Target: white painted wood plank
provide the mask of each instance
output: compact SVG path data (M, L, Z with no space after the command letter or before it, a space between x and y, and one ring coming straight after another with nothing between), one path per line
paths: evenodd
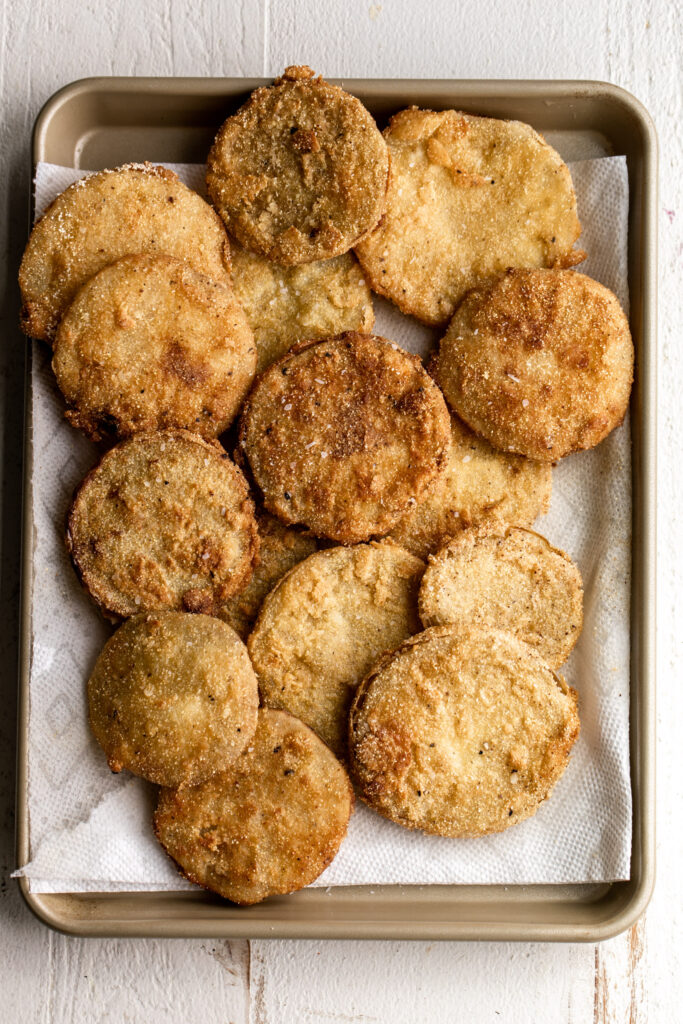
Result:
M659 1020L662 1018L649 1016L649 1005L650 987L647 982L646 969L645 946L646 920L642 919L624 934L596 947L594 1024L616 1024L623 1021L629 1024L646 1024L650 1020Z
M265 0L233 0L229 2L199 3L188 0L173 0L169 5L168 24L169 50L170 57L168 74L190 76L200 75L259 77L263 72L263 44L265 28Z
M178 940L74 940L53 934L50 945L50 988L44 1008L44 1020L53 1024L119 1024L124 1021L148 1024L187 1024L193 1020L205 1024L249 1024L248 974L248 942L210 942Z
M31 1024L45 1021L44 1008L52 981L51 965L49 956L50 932L38 925L26 908L15 884L9 881L9 872L14 861L12 829L8 828L0 836L0 1020L9 1024ZM0 813L3 821L7 821L5 795L0 793Z
M268 74L279 73L285 63L307 63L327 75L355 77L480 78L606 77L609 64L609 40L626 30L642 29L646 18L631 13L626 4L586 0L550 7L541 0L461 0L457 5L447 0L433 0L428 4L405 0L386 0L382 3L348 0L343 4L321 4L306 0L293 0L287 3L270 2L266 53Z
M319 1024L323 1022L380 1022L388 1024L414 1024L428 1020L432 1024L451 1024L455 1021L495 1021L501 1024L529 1024L537 1021L546 1024L581 1024L592 1019L594 1006L592 946L496 943L300 942L251 942L251 1024Z

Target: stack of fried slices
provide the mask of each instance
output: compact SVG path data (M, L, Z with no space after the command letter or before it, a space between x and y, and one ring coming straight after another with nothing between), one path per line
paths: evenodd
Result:
M574 562L528 527L549 507L552 462L598 444L625 415L632 381L633 350L626 317L609 290L570 269L586 255L574 248L580 232L570 174L560 157L530 126L454 112L407 109L395 114L382 134L361 101L302 67L292 67L226 119L207 158L208 204L161 166L129 165L91 175L60 194L33 230L20 268L23 330L53 346L53 367L69 421L105 450L77 490L68 516L67 543L77 575L102 613L118 625L87 682L91 726L113 772L126 769L160 786L154 832L186 877L234 902L248 904L302 887L317 878L339 850L357 794L378 813L405 827L451 837L496 833L533 815L563 773L579 729L576 694L557 673L582 631L582 582ZM371 289L444 334L427 367L391 340L374 335Z

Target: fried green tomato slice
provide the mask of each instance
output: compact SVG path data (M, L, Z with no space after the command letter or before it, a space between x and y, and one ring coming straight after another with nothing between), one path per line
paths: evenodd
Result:
M243 308L253 331L258 353L257 372L261 372L286 353L294 344L303 340L320 340L350 330L369 332L375 324L371 293L356 259L351 253L294 267L280 265L233 244L232 251L232 277L235 294Z
M339 757L345 757L348 712L356 687L381 654L396 647L420 628L417 610L417 595L425 564L390 541L319 551L291 570L266 599L247 645L258 677L261 696L266 705L291 711L314 729Z
M593 448L621 423L627 410L633 377L634 350L627 319L615 295L594 279L569 270L510 270L492 285L469 293L458 309L441 343L434 373L451 407L471 428L497 448L544 461L553 462L573 452Z
M83 285L66 311L57 331L52 366L68 407L66 418L95 441L110 435L121 438L137 432L178 428L187 429L211 439L230 426L251 384L256 368L256 346L248 322L227 281L219 282L198 273L184 261L166 255L136 255L123 258L100 271Z
M576 200L569 170L557 152L533 129L524 123L470 115L451 110L438 112L412 107L395 114L384 134L391 154L391 179L386 212L377 228L355 248L370 287L393 301L403 311L430 325L445 326L467 290L490 282L509 267L569 267L585 258L585 253L572 250L581 230L576 211Z
M427 494L396 526L389 535L398 544L423 559L440 548L449 540L471 526L497 523L530 526L538 516L548 511L552 487L552 472L550 464L495 450L485 439L477 436L456 417L451 417L451 445L446 469L431 486Z
M351 775L363 799L380 814L407 828L450 837L474 837L500 832L532 816L563 774L579 730L576 693L544 663L533 649L511 634L497 630L472 628L464 632L451 625L431 628L407 641L397 652L382 659L360 685L350 714L349 741Z
M105 753L112 772L126 769L160 786L175 787L198 785L235 761L253 737L257 720L258 696L257 682L245 646L231 628L213 617L174 612L138 616L125 622L104 646L88 683L89 718L92 731Z
M384 210L389 176L388 148L371 115L357 98L317 77L308 66L289 67L273 86L257 89L243 106L221 126L207 160L207 186L210 197L230 232L244 248L288 265L326 259L348 251L364 234L376 226Z
M266 597L292 568L315 552L319 546L317 540L307 532L286 526L274 517L264 513L257 516L259 543L258 559L251 579L245 588L226 602L224 606L216 610L215 614L233 628L243 639L247 637Z
M137 434L109 450L79 486L67 519L67 546L81 582L106 616L123 619L142 611L181 610L211 614L249 582L258 550L258 536L253 506L244 477L219 444L183 431L167 431L149 434Z
M566 553L551 546L544 537L525 528L485 528L465 530L430 558L420 589L419 610L424 627L451 623L464 630L469 626L490 627L509 631L534 648L551 668L556 669L564 663L579 638L583 620L583 587L579 569Z
M288 524L304 524L314 533L348 545L386 534L422 495L446 465L450 439L450 418L443 396L418 359L382 337L348 332L334 339L298 345L257 379L243 410L240 426L240 447L267 509Z
M246 905L257 903L273 895L295 892L314 881L333 860L345 835L353 806L353 791L345 769L313 731L293 716L283 711L260 709L256 731L249 746L226 771L193 788L162 789L154 819L154 833L187 879L233 902Z
M126 255L140 253L164 253L185 260L198 272L224 282L230 271L229 243L223 225L213 209L197 194L182 183L172 171L148 163L128 165L90 175L76 182L57 197L34 227L21 262L19 281L22 297L21 328L31 337L52 341L62 315L82 285L105 266Z

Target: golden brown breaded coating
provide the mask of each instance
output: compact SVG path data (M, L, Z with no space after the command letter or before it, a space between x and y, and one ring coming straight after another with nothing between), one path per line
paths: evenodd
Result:
M416 357L383 338L349 332L331 340L299 344L258 378L245 406L240 425L240 444L268 510L286 522L305 524L314 534L349 544L386 533L425 492L430 483L445 467L450 439L450 419L443 397Z
M218 282L194 271L186 262L164 255L137 255L125 257L100 271L81 288L66 311L57 331L52 365L60 388L69 406L66 418L96 441L109 434L119 438L141 431L177 428L192 430L206 438L215 437L230 426L255 376L256 346L249 323L228 282Z
M515 452L534 459L553 461L575 451L592 448L623 420L629 399L633 375L634 352L628 322L615 295L599 283L576 272L560 270L510 270L488 288L471 291L457 311L441 343L435 375L450 405L471 428L502 450Z
M52 341L60 319L80 287L103 267L126 255L138 253L165 253L185 260L197 271L217 280L224 280L230 269L229 243L220 219L202 198L182 183L172 171L149 164L129 164L116 169L103 171L79 180L57 197L34 227L21 262L19 279L23 303L20 326L29 336Z
M389 170L388 148L371 115L357 98L317 77L309 67L288 67L272 87L258 88L241 108L222 125L208 157L207 184L209 195L229 230L245 248L284 264L296 264L325 259L345 252L378 223L385 207Z
M257 903L273 895L293 892L313 882L333 860L347 831L354 798L347 772L321 740L303 723L285 712L261 709L253 742L227 771L196 787L179 790L161 789L154 819L154 833L188 879L236 903L247 905Z
M259 553L253 575L246 588L228 600L215 614L230 625L242 638L246 639L266 597L285 574L317 550L318 542L310 533L286 526L274 517L265 513L257 516L259 540Z
M232 274L235 293L244 310L254 333L258 354L257 372L261 372L283 355L296 343L303 340L318 340L337 335L347 330L370 332L374 324L374 314L370 290L365 281L358 263L351 253L294 267L283 266L233 244L232 251Z
M124 768L156 784L171 787L196 785L229 766L250 742L256 729L258 701L257 681L244 644L228 625L208 616L174 611L137 616L123 624L104 646L88 683L89 717L92 731L105 752L111 771L118 772Z
M501 629L512 633L531 646L551 668L556 669L564 663L579 638L583 620L583 587L579 569L566 553L551 546L545 538L529 530L511 527L501 528L484 527L465 531L429 559L419 594L419 612L424 628L452 623L463 631L472 626Z
M425 564L391 542L383 541L347 548L339 547L315 553L288 573L266 599L247 645L258 678L261 697L266 705L291 711L314 729L339 757L345 757L348 710L358 683L384 651L394 649L420 627L417 612L417 595Z
M474 837L499 832L533 815L562 775L579 731L576 692L549 668L535 651L513 635L497 630L471 629L461 634L454 625L431 628L407 641L397 652L382 659L360 686L351 711L349 738L351 773L363 799L380 814L405 827L451 837Z
M107 452L78 488L68 516L67 545L80 580L106 616L125 618L142 611L181 610L211 614L249 582L258 550L258 536L253 506L244 477L219 444L182 430L134 435Z
M355 248L371 288L392 300L402 311L430 324L444 327L467 290L488 282L511 266L532 267L571 266L585 258L585 253L572 251L580 230L570 172L558 154L531 127L520 122L473 116L450 110L438 112L411 107L393 116L385 133L391 156L391 179L385 215L377 228Z
M472 525L503 522L523 526L531 525L537 517L548 511L552 486L552 472L549 464L498 451L471 431L456 416L451 417L451 446L446 470L436 480L425 497L398 524L388 536L422 559L440 548L450 539Z

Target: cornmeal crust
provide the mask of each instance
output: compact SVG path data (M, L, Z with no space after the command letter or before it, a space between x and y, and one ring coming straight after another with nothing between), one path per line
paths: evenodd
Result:
M387 533L421 496L445 466L450 442L450 419L443 397L416 357L383 338L349 332L331 340L299 344L258 378L242 413L239 443L268 510L289 524L304 523L314 534L349 544Z
M549 464L498 451L484 439L477 436L456 417L451 417L451 445L446 469L436 480L426 495L398 524L389 535L397 543L423 559L440 548L450 539L469 526L503 522L521 526L531 525L537 517L548 511L552 487L552 472Z
M109 434L121 438L136 432L175 428L191 430L207 438L215 437L229 426L239 409L252 382L256 367L256 346L248 321L228 282L219 282L196 272L184 261L165 255L133 255L105 267L83 285L65 313L57 331L52 364L60 388L68 404L67 419L96 441Z
M432 325L445 326L466 291L489 282L509 267L572 266L586 257L572 248L581 231L570 173L560 156L528 124L473 116L451 110L436 112L412 107L393 115L384 134L390 151L392 172L386 211L378 227L355 248L371 288L395 302L402 311Z
M247 646L258 677L261 696L265 705L288 709L312 727L340 757L345 756L348 711L356 686L382 653L395 648L420 627L417 612L417 594L425 564L391 542L386 541L345 548L339 547L315 553L290 571L266 599Z
M232 276L235 293L253 330L257 348L259 373L285 354L294 344L303 340L320 340L350 330L369 332L375 324L371 293L356 259L350 252L331 259L290 267L280 265L233 244L232 251Z
M245 646L226 624L208 616L173 611L135 617L123 624L104 646L88 683L89 718L92 731L105 752L111 771L118 772L124 768L157 784L170 787L196 785L232 763L250 741L256 728L258 701L257 682Z
M180 790L162 789L154 819L154 833L188 879L236 903L250 905L274 895L294 892L315 880L334 858L346 833L354 800L352 787L343 766L312 730L288 713L261 708L254 738L247 749L224 774L217 775L199 786Z
M453 837L480 836L503 830L533 815L564 772L572 746L578 735L577 696L528 645L506 632L473 628L462 634L453 625L432 628L408 640L397 652L382 659L359 687L350 715L349 747L351 774L364 800L380 814L407 828Z
M182 183L173 172L162 167L146 163L129 165L91 175L76 182L57 197L33 228L20 266L19 279L22 296L21 328L30 336L51 341L57 329L60 318L80 287L99 270L123 256L138 253L164 253L186 260L196 271L223 282L230 269L229 241L219 217L202 198Z
M286 573L317 550L318 541L307 532L288 527L274 517L264 513L257 516L259 540L259 555L251 579L245 588L216 610L215 615L230 625L244 640L248 635L266 597Z
M435 375L451 407L474 430L497 448L540 460L554 461L572 452L594 447L621 423L627 409L633 377L634 351L627 319L615 295L592 278L567 270L510 270L488 288L471 291L457 311L440 346Z
M545 538L529 530L510 527L466 530L429 559L419 594L419 614L425 628L451 623L463 630L472 625L509 631L532 647L551 668L556 669L564 663L579 638L583 619L583 589L580 571L567 554L551 546Z
M258 550L258 536L253 506L245 479L218 442L208 442L183 430L134 435L109 451L86 477L76 492L69 514L67 529L67 546L81 581L105 615L121 619L143 611L176 610L211 613L249 582Z
M385 207L389 173L388 148L371 115L357 98L317 77L308 66L288 67L272 87L258 88L241 108L222 125L207 159L207 186L210 197L229 230L245 248L284 264L299 264L328 258L345 252L378 223Z

